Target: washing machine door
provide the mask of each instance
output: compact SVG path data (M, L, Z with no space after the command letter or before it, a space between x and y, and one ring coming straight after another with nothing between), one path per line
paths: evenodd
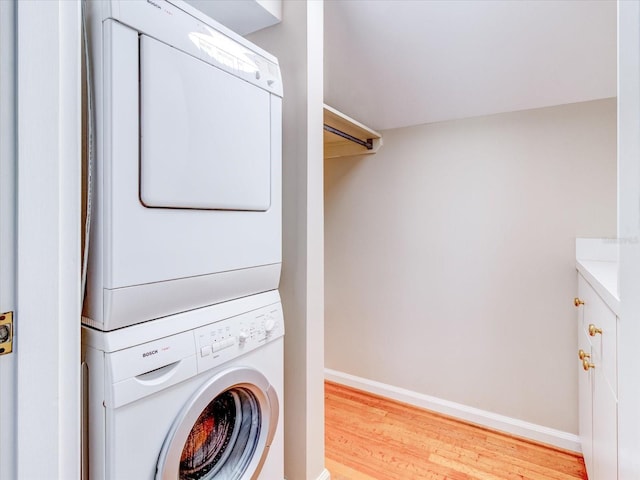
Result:
M263 374L251 368L238 367L228 369L210 379L187 402L174 422L161 450L156 471L156 480L242 480L257 479L268 452L276 429L279 412L279 403L275 391Z

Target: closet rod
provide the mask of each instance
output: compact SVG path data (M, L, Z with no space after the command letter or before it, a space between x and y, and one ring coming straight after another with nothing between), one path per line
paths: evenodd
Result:
M373 150L373 143L372 139L368 139L365 141L348 134L331 126L327 124L324 124L324 130L334 134L365 147L369 150Z

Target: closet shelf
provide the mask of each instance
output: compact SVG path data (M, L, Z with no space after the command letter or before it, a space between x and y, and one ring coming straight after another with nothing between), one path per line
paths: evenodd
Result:
M324 107L324 158L336 158L338 157L376 153L382 144L382 138L381 134L371 129L333 108L325 104Z

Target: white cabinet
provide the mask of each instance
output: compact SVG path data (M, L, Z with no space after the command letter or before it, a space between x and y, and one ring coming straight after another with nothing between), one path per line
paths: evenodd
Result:
M578 274L578 296L575 301L578 310L579 400L579 433L589 480L614 480L618 478L617 459L617 330L618 318L584 277Z

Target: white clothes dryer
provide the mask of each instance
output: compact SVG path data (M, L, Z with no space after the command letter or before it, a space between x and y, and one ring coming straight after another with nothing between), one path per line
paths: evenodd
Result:
M92 110L95 121L95 163L92 184L94 188L84 323L102 330L110 330L278 288L281 264L281 217L282 83L277 59L180 0L88 0L85 9L89 48Z
M173 316L111 332L105 332L83 327L84 406L83 473L89 480L283 480L283 315L278 293L273 291L180 314L179 322Z

